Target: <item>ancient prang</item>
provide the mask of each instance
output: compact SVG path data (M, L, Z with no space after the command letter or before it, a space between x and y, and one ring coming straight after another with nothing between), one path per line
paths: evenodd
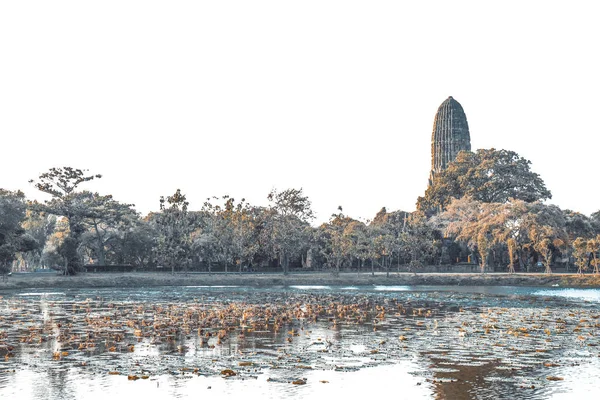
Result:
M432 167L429 180L429 184L431 187L435 175L446 169L449 164L453 161L461 150L471 151L470 136L466 115L461 105L450 95L439 107L435 116L432 135Z

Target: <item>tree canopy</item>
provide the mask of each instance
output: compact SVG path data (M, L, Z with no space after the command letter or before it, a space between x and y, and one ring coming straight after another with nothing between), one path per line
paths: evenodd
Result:
M154 221L157 234L155 250L157 258L162 265L166 267L170 267L173 273L176 267L183 267L186 271L190 262L191 246L191 234L194 229L193 216L188 213L188 208L189 202L179 188L172 196L160 196L160 212L155 215Z
M0 272L5 273L9 271L17 252L31 250L36 247L35 239L25 233L22 224L26 215L26 208L25 197L23 193L19 191L15 192L0 189Z
M267 206L258 206L226 196L208 198L201 209L192 210L184 193L178 189L173 195L160 197L159 210L141 218L132 205L118 202L112 196L81 190L80 185L100 177L72 167L53 168L32 182L40 190L53 196L43 203L26 202L23 193L0 190L0 263L5 272L14 269L28 271L42 267L62 269L70 275L86 264L126 266L151 270L163 266L173 271L211 271L215 268L228 272L233 266L238 272L279 268L285 274L297 269L326 269L336 273L353 270L359 272L370 265L371 273L378 269L390 274L391 269L416 271L423 267L478 262L482 271L493 270L523 271L543 264L549 273L558 262L567 267L575 260L580 273L593 266L596 274L600 265L600 212L588 216L539 201L551 197L541 178L530 170L530 162L510 151L490 149L461 153L446 171L434 177L433 185L419 201L422 210L443 212L412 212L380 210L371 221L361 221L344 214L341 208L326 222L317 227L310 224L314 217L309 198L300 189L272 190L267 196Z
M423 196L418 198L417 205L418 210L431 214L444 210L453 198L459 199L466 195L475 200L487 203L506 203L510 198L531 202L548 199L552 197L551 193L546 187L541 177L530 169L531 162L512 151L506 150L498 150L493 149L480 149L475 152L461 151L447 169L436 175Z
M273 189L267 197L270 203L269 212L269 217L265 222L265 229L271 255L278 260L286 275L289 271L290 260L299 256L304 244L308 241L309 233L309 221L314 218L310 200L303 194L302 189L297 189L291 188L279 192Z
M37 189L41 191L49 194L54 197L61 198L74 192L77 187L82 183L103 177L99 174L86 176L85 174L88 170L83 170L70 167L49 168L48 172L43 173L38 177L38 181L30 180L30 183L34 184Z
M95 196L88 192L81 192L75 191L80 184L98 178L102 178L100 174L86 176L86 170L77 169L70 167L53 168L39 176L37 181L29 180L38 190L50 194L52 198L42 204L35 202L30 205L34 211L65 217L69 227L63 231L64 235L57 248L57 253L64 259L65 273L71 275L76 274L83 265L80 249L83 239L83 235L86 231L85 219L91 216L97 215L98 207L91 207L92 203L96 203Z
M514 271L515 258L518 252L520 262L525 264L529 260L536 259L543 262L546 268L546 272L551 272L550 266L556 255L568 253L570 246L564 214L557 206L544 204L540 202L528 203L521 200L511 200L505 203L485 203L466 196L460 199L452 199L446 210L435 218L445 229L446 234L465 244L475 253L479 254L479 261L482 272L486 271L491 251L507 249L509 259L509 271Z

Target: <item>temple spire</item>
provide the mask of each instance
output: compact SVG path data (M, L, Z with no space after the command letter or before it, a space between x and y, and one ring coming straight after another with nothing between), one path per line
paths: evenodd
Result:
M455 159L459 152L463 150L471 151L470 136L466 115L461 105L450 95L439 107L435 116L432 135L432 166L429 181L430 186L436 174L446 169L449 164Z

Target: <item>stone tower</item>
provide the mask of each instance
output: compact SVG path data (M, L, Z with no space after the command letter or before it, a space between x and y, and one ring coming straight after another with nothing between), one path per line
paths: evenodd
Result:
M461 105L451 95L440 105L435 116L432 135L432 167L429 180L429 185L431 185L436 174L446 169L450 162L454 161L458 153L463 150L471 151L470 136L466 115Z

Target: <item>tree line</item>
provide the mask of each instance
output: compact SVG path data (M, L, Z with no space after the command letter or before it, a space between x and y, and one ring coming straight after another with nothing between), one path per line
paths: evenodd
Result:
M294 269L340 271L417 271L427 265L450 265L458 263L476 263L482 270L529 271L541 264L547 273L557 264L575 268L580 273L589 270L598 273L600 241L600 211L589 216L544 203L552 196L539 175L531 171L530 162L512 151L485 149L474 152L461 152L446 170L437 175L422 197L417 200L417 211L412 212L380 210L371 221L360 221L344 214L341 206L323 225L311 226L314 216L309 198L299 189L274 190L267 194L267 206L259 206L227 196L207 198L200 209L191 210L185 195L179 188L172 195L159 197L159 210L141 217L132 204L120 203L111 196L80 189L80 185L102 177L73 167L52 168L29 182L39 190L50 195L51 199L42 203L27 200L22 192L0 189L0 270L5 273L14 270L32 271L46 266L71 275L95 265L129 265L141 270L240 272L259 269L287 273Z

